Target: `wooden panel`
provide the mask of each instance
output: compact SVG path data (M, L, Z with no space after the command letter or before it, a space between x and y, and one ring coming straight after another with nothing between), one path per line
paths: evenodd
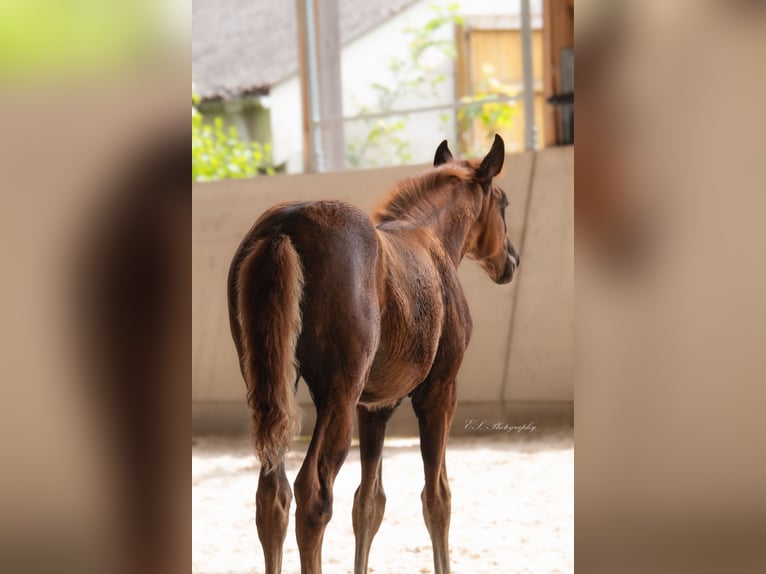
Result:
M543 0L543 23L544 27L543 32L544 37L543 48L544 55L543 70L544 98L546 99L552 96L554 92L553 87L553 69L551 53L552 47L552 30L551 22L552 0ZM544 110L544 119L545 117L544 129L542 133L544 146L554 145L556 141L555 114L553 107L546 103Z
M455 72L455 99L457 100L471 93L470 82L470 65L469 61L470 55L469 36L469 32L463 25L455 25L455 32L456 55Z
M455 32L456 57L455 70L455 101L459 101L462 98L471 94L470 65L470 37L469 30L461 25L455 25ZM467 130L465 123L460 121L457 112L455 114L455 120L457 128L458 144L456 150L461 152L470 148L470 138L465 135Z
M471 34L472 50L472 69L474 82L482 78L476 74L480 73L483 65L488 64L494 68L496 77L504 83L523 85L523 72L521 42L521 35L519 30L473 30ZM533 50L533 75L536 82L541 82L543 71L543 35L542 30L534 30L532 34Z
M560 88L559 70L560 64L559 60L561 48L574 47L574 13L572 0L544 0L543 14L544 22L544 93L545 99L559 92ZM546 104L545 114L546 128L544 134L544 145L556 145L556 128L554 118L554 112L552 106Z
M470 52L465 59L469 64L469 77L472 94L482 93L488 86L488 80L492 78L521 92L523 88L523 73L521 35L519 30L472 30L470 34ZM535 84L535 120L538 136L538 148L542 145L544 124L543 71L544 66L543 39L543 30L534 30L532 36L533 75ZM510 126L500 131L505 141L508 152L515 152L524 150L524 103L520 100L515 107L514 117ZM487 147L491 140L478 119L473 125L472 142L474 149Z

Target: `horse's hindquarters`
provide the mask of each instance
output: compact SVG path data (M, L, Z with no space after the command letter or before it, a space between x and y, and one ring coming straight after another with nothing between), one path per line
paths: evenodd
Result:
M359 394L362 387L351 389L346 387L358 386L366 377L378 345L380 330L380 312L376 286L378 246L374 228L365 214L353 206L340 202L317 202L293 208L279 221L278 228L290 236L300 256L304 273L304 288L302 306L302 328L296 351L296 357L302 377L307 383L316 402L325 396L335 393Z

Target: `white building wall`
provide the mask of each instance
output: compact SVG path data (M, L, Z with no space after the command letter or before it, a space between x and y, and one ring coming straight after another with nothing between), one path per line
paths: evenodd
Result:
M451 0L422 0L349 44L342 49L342 72L344 117L359 114L362 107L374 108L378 101L372 85L377 82L386 85L392 84L392 74L387 63L394 57L406 59L408 52L403 32L405 28L421 26L433 18L432 4L445 6L455 2ZM287 162L287 172L294 173L303 172L301 102L298 75L296 74L273 86L270 94L273 153L275 163ZM446 111L411 114L405 120L407 127L397 135L410 143L411 164L431 161L436 146L442 139L454 137L454 112ZM451 103L454 99L454 59L433 53L430 57L436 59L430 62L447 78L439 87L435 95L399 98L394 107L398 109ZM517 19L520 11L520 0L464 0L461 4L460 14L466 16L491 15ZM360 120L345 124L346 144L365 135L371 127ZM532 12L538 26L542 10L542 0L532 0ZM438 32L438 38L449 39L454 38L453 26L446 26ZM378 158L378 165L390 165L394 154L384 152L385 157ZM446 125L441 117L445 112L450 117Z
M286 80L272 87L269 98L271 114L272 156L275 166L287 161L287 173L299 173L303 171L302 108L300 86L298 75L294 75Z

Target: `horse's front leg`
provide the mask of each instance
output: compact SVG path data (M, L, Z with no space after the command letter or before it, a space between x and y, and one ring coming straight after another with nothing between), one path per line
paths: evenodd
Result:
M455 379L451 377L448 383L436 384L432 381L419 392L413 395L413 406L419 422L420 444L425 473L425 485L421 495L425 523L431 538L433 549L435 574L449 574L450 570L448 537L451 509L451 496L446 469L445 458L446 443L456 407L456 392Z

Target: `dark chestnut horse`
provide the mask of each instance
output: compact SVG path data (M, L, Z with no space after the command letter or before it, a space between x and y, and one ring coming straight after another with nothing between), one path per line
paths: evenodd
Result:
M491 182L504 165L504 143L497 135L490 152L481 162L455 161L444 140L435 152L434 169L398 184L371 219L356 207L339 201L281 203L263 214L244 238L231 264L228 283L230 325L247 388L255 450L262 464L256 498L256 523L268 574L279 574L292 497L283 459L297 425L294 397L297 374L307 382L318 415L309 449L295 482L296 528L302 574L320 574L322 537L332 514L334 480L348 454L355 410L358 418L362 478L354 497L353 524L356 539L355 574L366 573L371 542L381 523L385 506L381 459L386 424L404 397L410 396L418 419L426 482L421 496L424 517L433 545L435 573L449 573L448 538L451 498L445 465L445 445L456 406L456 377L473 329L468 306L456 272L464 255L476 260L496 283L509 283L520 258L508 237L504 216L508 198Z

